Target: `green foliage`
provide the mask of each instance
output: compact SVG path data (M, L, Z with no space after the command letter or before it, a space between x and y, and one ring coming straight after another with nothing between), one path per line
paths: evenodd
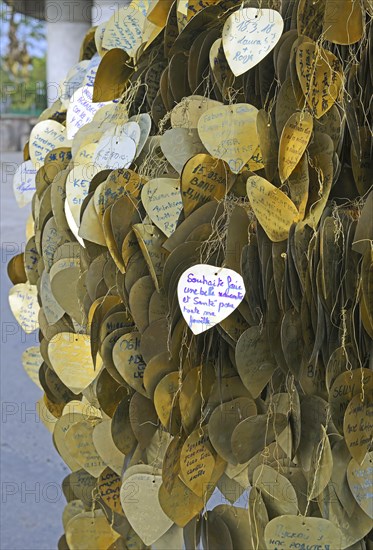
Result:
M46 91L46 58L32 58L32 67L29 72L27 81L18 81L8 72L4 68L2 63L0 73L2 96L1 101L2 112L22 114L38 114L44 110L47 106Z
M38 114L47 107L46 90L46 54L45 23L21 14L14 13L1 0L0 4L1 12L1 61L0 70L1 98L0 111L9 113L30 114Z

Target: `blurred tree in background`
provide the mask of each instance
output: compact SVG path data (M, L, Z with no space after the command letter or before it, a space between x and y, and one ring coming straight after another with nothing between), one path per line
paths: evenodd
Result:
M1 63L0 67L1 97L0 111L5 113L26 114L38 114L47 107L46 90L46 47L45 22L17 13L2 0L0 0L1 20Z

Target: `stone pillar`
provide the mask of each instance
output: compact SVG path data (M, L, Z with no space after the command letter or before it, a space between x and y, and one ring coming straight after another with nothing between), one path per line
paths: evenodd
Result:
M52 104L56 99L60 83L74 64L78 62L79 58L80 47L85 34L92 25L91 20L92 0L65 0L61 2L56 0L45 0L45 17L47 29L47 87L48 105Z

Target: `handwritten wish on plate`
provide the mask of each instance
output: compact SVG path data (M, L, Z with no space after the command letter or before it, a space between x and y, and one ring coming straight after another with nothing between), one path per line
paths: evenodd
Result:
M247 181L247 192L251 205L258 220L270 239L274 242L278 242L287 239L291 225L298 220L299 213L293 202L279 189L263 178L259 176L250 176Z
M373 520L373 500L372 496L373 490L373 452L369 452L365 457L362 463L360 464L354 459L351 460L347 469L347 478L350 489L356 501L365 513Z
M292 548L314 548L320 550L329 550L333 548L341 548L342 538L340 530L330 521L325 519L314 517L305 517L293 515L282 515L271 520L266 526L264 535L266 546L268 550L274 550Z
M34 166L31 160L28 160L19 165L14 175L13 180L13 189L16 200L19 207L23 207L31 202L34 193L36 189L35 182L35 178L37 170Z
M84 86L75 91L71 98L66 117L66 126L68 139L73 139L78 130L92 121L95 114L100 108L107 104L107 102L103 102L93 103L92 99L93 97L93 88L90 86Z
M87 86L93 87L94 85L98 67L101 61L101 57L97 53L93 55L93 56L89 61L89 63L86 70L86 73L82 82L82 87Z
M345 413L353 397L361 394L362 383L364 386L364 392L372 392L373 388L373 373L371 369L363 368L365 369L358 368L360 369L346 370L336 377L329 391L329 403L332 420L335 426L342 435L343 433Z
M109 468L106 468L99 477L97 487L99 494L105 503L112 511L123 515L123 511L120 501L121 477L118 474Z
M25 371L32 381L41 389L43 389L40 383L39 376L39 370L43 362L43 359L40 352L39 346L33 346L28 348L23 352L22 357L22 361L23 367Z
M200 154L190 158L185 165L181 175L181 190L185 216L187 216L200 206L209 201L214 199L219 200L223 198L231 186L232 179L232 175L227 165L223 160L214 158L209 155Z
M244 298L245 292L244 282L241 275L232 270L224 268L218 268L214 266L206 264L197 264L184 272L180 278L178 285L178 298L182 314L194 334L199 334L213 327L227 317L237 308Z
M178 179L164 178L159 178L148 181L144 186L141 193L142 202L146 212L155 225L168 237L175 231L177 222L183 207L180 190L180 183Z
M136 151L136 143L128 136L105 136L99 141L93 157L93 163L97 165L101 170L108 169L112 169L112 170L129 167L135 157Z
M69 173L66 180L66 202L69 206L70 211L77 227L80 227L80 213L81 207L88 192L90 183L95 174L99 171L99 167L93 164L89 165L79 165L73 168Z
M198 122L198 132L203 144L211 155L215 157L226 161L233 173L238 173L254 154L259 147L259 141L256 126L256 121L258 110L254 106L244 103L239 103L210 109L203 114Z
M296 59L296 70L304 95L309 106L312 110L317 120L330 109L337 99L341 91L343 82L343 77L340 62L336 56L326 49L322 48L311 42L304 42L297 48Z
M114 345L112 353L114 365L127 384L140 393L146 396L146 392L143 385L143 374L146 366L140 351L141 335L137 332L131 332L120 337Z
M275 46L281 37L284 25L283 20L279 12L270 9L244 8L236 11L228 17L224 26L222 35L224 52L230 67L234 75L238 76L246 72L260 62Z
M67 74L61 86L62 88L60 98L62 104L65 108L67 110L69 106L69 102L71 97L76 90L81 87L88 67L91 61L88 60L83 60L74 65Z
M74 166L83 165L87 165L92 163L98 145L97 141L93 143L89 143L81 146L74 156Z
M207 485L211 478L215 464L215 460L213 455L209 448L210 444L208 435L202 431L196 430L186 440L182 448L180 458L180 466L182 478L184 482L193 492L199 496L203 496L207 488Z
M373 392L368 390L364 392L364 397L360 394L355 395L351 400L347 407L344 417L343 430L346 443L352 457L359 463L363 461L371 444L373 435Z
M54 120L44 120L35 125L30 135L29 148L30 158L35 168L39 168L44 164L44 160L48 153L57 148L66 147L70 145L69 139L66 134L66 127Z
M93 432L95 425L101 420L88 418L85 418L72 425L67 431L65 437L65 444L70 454L83 469L96 478L105 470L106 466L105 464L99 455L93 443Z
M143 41L143 31L146 19L144 14L134 6L126 6L116 11L107 23L105 29L102 42L102 47L107 50L118 48L125 50L133 58Z
M298 164L311 138L313 126L313 119L309 112L295 112L288 120L284 126L280 140L279 151L279 173L282 184L289 178Z
M12 313L22 328L27 333L31 333L39 327L38 318L39 308L37 287L26 283L19 283L10 289L9 294L9 302Z

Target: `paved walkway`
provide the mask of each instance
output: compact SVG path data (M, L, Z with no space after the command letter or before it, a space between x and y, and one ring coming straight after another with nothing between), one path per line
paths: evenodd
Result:
M0 550L56 550L57 542L63 531L61 517L65 501L60 488L61 480L67 475L68 471L53 446L51 435L39 420L35 411L35 403L41 396L41 390L31 382L22 367L21 356L24 349L37 343L37 333L26 335L20 329L14 319L8 305L8 291L11 286L6 270L9 259L17 252L21 252L25 242L25 223L30 211L29 205L19 210L14 198L12 188L12 175L22 159L21 153L1 153L0 223L1 235L1 300L0 304L1 318L1 363L0 367L1 395L1 523Z

